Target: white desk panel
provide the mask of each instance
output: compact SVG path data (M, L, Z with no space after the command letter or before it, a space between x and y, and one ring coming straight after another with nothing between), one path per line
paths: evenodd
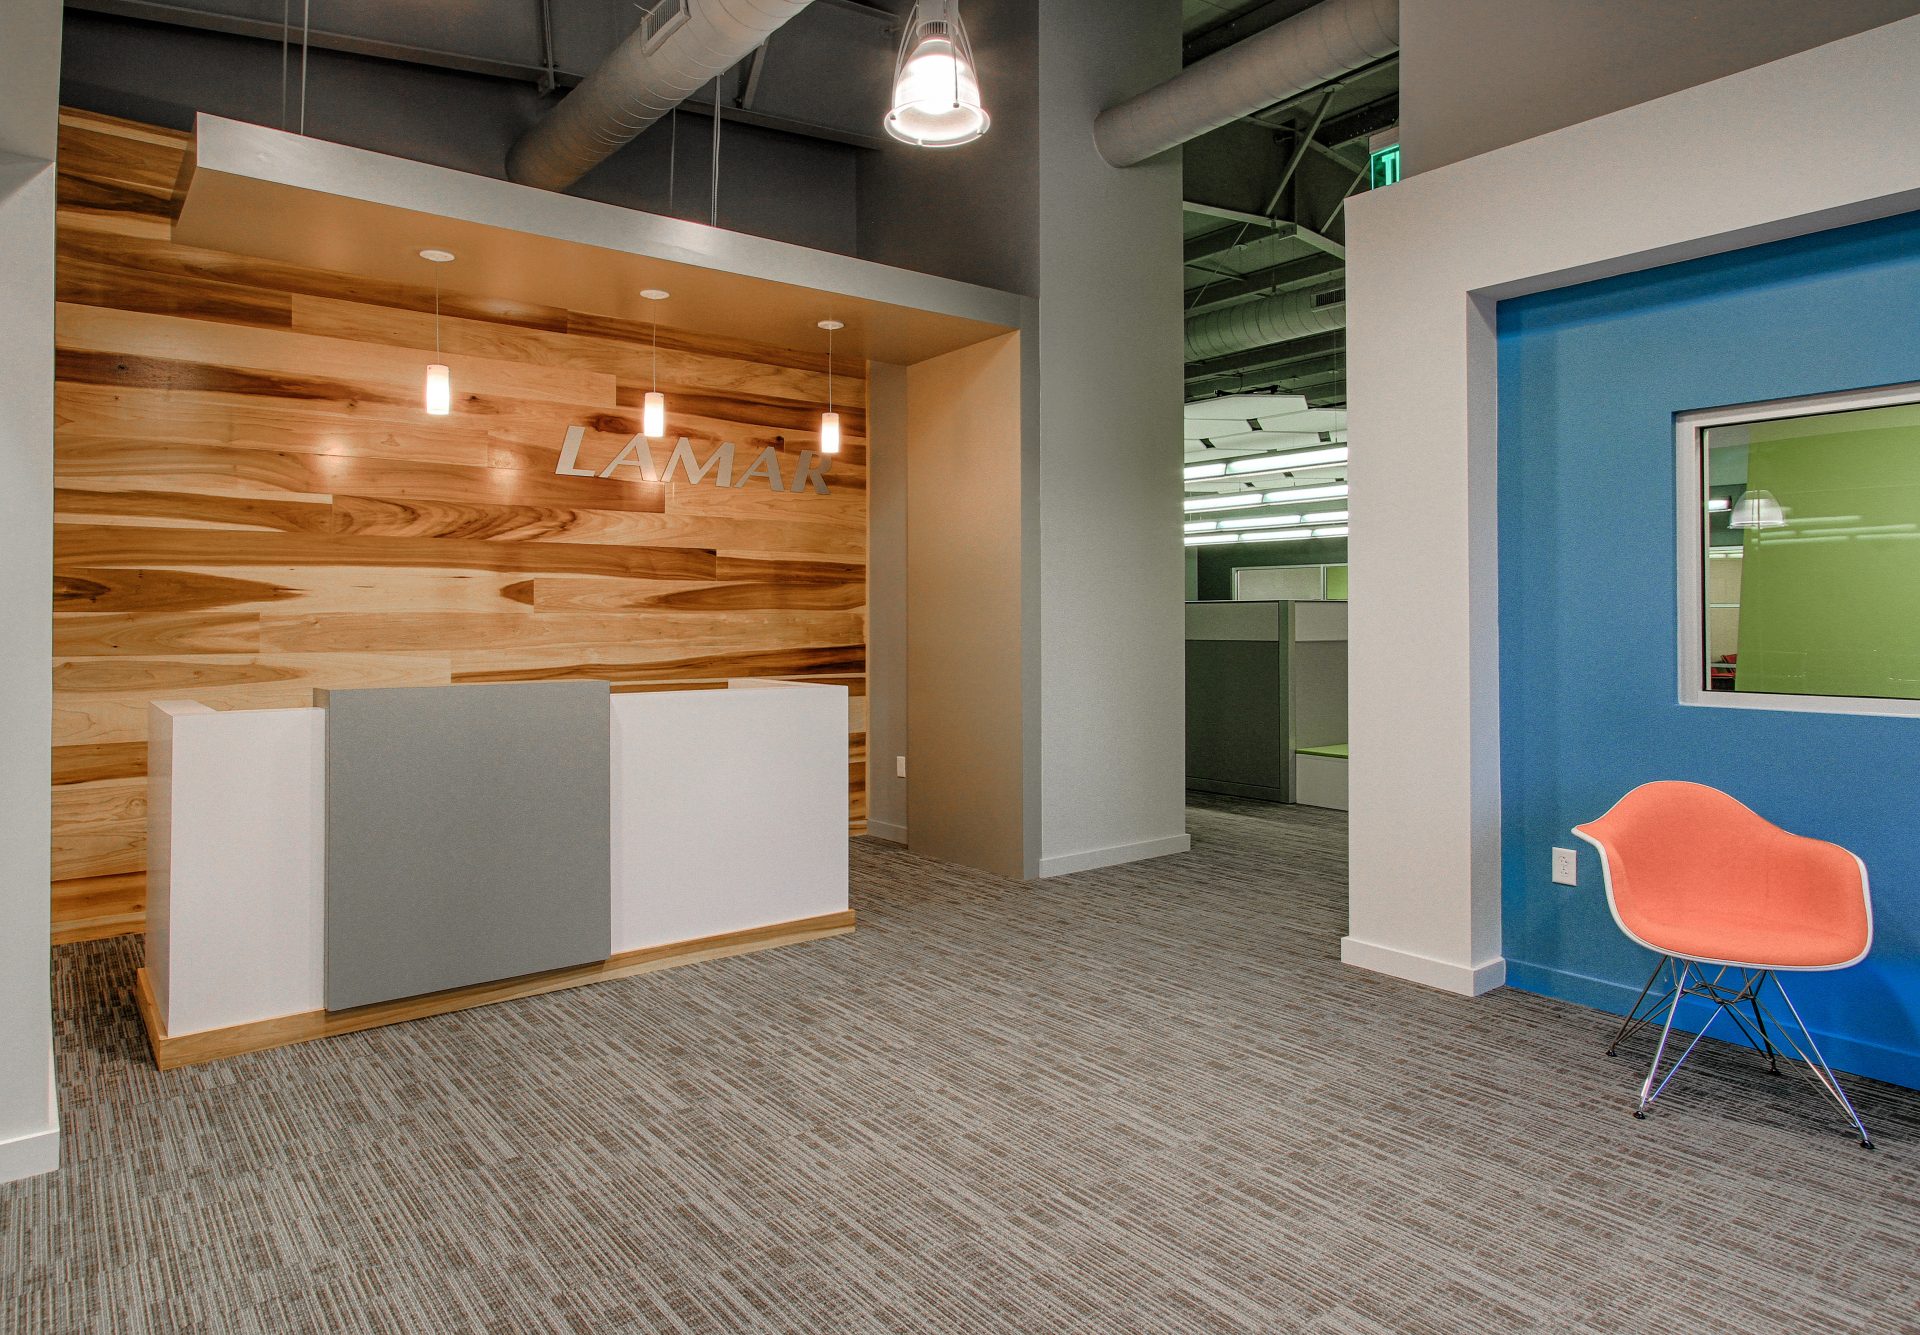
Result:
M723 690L641 692L613 695L613 951L617 953L838 912L848 908L847 688L839 686L736 680Z

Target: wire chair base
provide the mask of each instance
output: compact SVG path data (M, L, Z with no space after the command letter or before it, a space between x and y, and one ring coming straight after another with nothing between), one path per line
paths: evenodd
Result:
M1655 1024L1663 1007L1665 1018L1647 1077L1641 1085L1634 1117L1642 1119L1719 1018L1725 1014L1749 1045L1767 1058L1772 1074L1782 1074L1779 1060L1785 1051L1798 1058L1810 1079L1844 1114L1865 1148L1873 1149L1872 1137L1804 1024L1792 1000L1774 971L1707 964L1674 956L1662 956L1606 1051L1614 1056L1620 1043L1640 1028ZM1679 1003L1688 996L1711 1002L1715 1006L1707 1021L1662 1074L1662 1063L1670 1046ZM1789 1028L1762 996L1769 982L1793 1023Z

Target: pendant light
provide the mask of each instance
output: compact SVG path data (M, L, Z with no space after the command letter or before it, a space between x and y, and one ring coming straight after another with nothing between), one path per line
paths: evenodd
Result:
M833 392L832 353L834 332L845 327L843 322L835 320L818 321L818 327L826 331L828 336L827 367L827 409L822 415L820 429L820 454L831 455L840 453L841 441L840 416L833 409Z
M643 399L642 434L649 439L661 439L666 435L666 408L664 396L658 389L657 319L650 321L652 336L652 387ZM663 300L670 295L666 290L646 289L639 294L651 303Z
M427 368L424 389L424 408L427 415L442 416L450 414L452 392L449 367L440 362L440 284L437 269L435 273L434 303L435 362ZM429 248L419 251L420 257L436 265L452 262L457 257L450 251Z
M1776 498L1765 489L1746 491L1733 506L1728 519L1729 527L1736 529L1770 529L1787 527L1787 522L1783 508Z
M954 147L974 141L986 133L990 120L982 105L974 57L955 0L923 0L914 7L906 23L894 81L891 109L884 122L888 134L898 140L923 147Z

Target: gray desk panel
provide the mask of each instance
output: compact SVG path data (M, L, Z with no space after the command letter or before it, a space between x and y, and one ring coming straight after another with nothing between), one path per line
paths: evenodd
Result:
M325 1005L334 1010L604 959L611 949L609 688L604 682L560 682L316 692L326 711Z

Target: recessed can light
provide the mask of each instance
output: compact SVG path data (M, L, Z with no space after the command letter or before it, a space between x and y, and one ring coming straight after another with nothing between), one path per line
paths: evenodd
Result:
M418 252L421 258L436 263L443 263L452 262L456 257L453 252L436 248L428 248Z

